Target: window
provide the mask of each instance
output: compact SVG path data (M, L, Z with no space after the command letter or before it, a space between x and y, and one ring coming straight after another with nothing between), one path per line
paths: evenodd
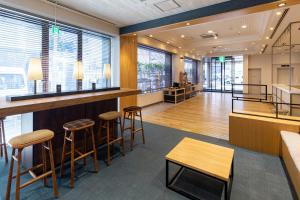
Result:
M59 84L61 85L62 91L69 91L76 90L76 81L73 77L74 64L78 59L78 34L62 30L58 33L53 33L51 26L49 29L49 59L49 78L48 87L51 89L48 91L55 92L56 90L56 85Z
M104 73L104 65L110 63L110 39L109 39L88 33L84 33L83 36L83 53L82 58L83 62L84 70L83 89L90 89L92 84L92 83L96 83L96 87L99 88L107 87L106 85L106 81Z
M137 79L138 84L138 88L144 92L148 92L157 91L163 88L170 86L171 82L171 55L172 54L148 47L143 46L139 46L138 49L138 81Z
M185 58L184 63L184 69L187 74L188 82L190 82L194 84L197 84L198 82L198 77L197 60L196 60Z
M60 23L59 26L59 31L52 31L52 22L44 19L17 11L8 10L8 8L0 8L0 96L19 95L29 94L33 92L33 81L28 81L27 76L28 67L29 63L32 58L41 58L44 80L38 82L38 92L52 92L56 91L56 85L61 84L63 91L76 90L76 83L82 84L82 89L92 89L91 82L97 82L97 88L105 87L104 82L103 65L111 63L111 37L87 30L72 26ZM8 140L12 137L21 133L21 115L11 116L6 118L5 123L6 134ZM76 61L82 61L84 66L84 78L82 82L75 80L73 76L74 65Z

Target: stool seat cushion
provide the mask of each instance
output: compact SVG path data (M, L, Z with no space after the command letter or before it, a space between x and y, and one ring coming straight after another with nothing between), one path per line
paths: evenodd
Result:
M124 108L123 111L126 112L132 112L142 110L142 107L136 106L131 106Z
M81 130L92 126L96 123L93 120L89 119L81 119L73 121L72 121L64 124L63 127L66 130L70 131L74 131Z
M19 136L17 136L9 140L9 144L13 147L12 148L18 149L27 147L32 145L42 143L51 140L54 136L54 132L49 130L43 129L45 130L39 130L29 133L23 134Z
M117 118L122 116L123 115L119 112L115 111L109 111L111 112L107 112L99 115L99 118L102 120L108 120L106 121L117 119Z

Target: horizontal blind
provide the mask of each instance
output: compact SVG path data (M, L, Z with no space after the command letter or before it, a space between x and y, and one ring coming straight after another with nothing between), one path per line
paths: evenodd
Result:
M0 27L1 25L0 34L0 95L17 95L26 94L34 89L32 89L32 81L27 81L27 74L29 62L31 58L40 58L41 54L42 29L40 25L35 24L24 21L11 18L4 16L0 16Z
M83 80L83 89L90 89L92 84L92 83L96 83L96 87L99 88L107 87L104 72L104 65L107 64L111 64L110 54L111 50L111 48L110 39L101 36L88 33L83 33L82 38L82 58L84 69L84 74L85 76ZM107 86L110 86L110 82L109 85Z

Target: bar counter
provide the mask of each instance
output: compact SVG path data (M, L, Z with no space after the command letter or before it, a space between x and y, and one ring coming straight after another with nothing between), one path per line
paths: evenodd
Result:
M100 139L103 135L98 133L99 121L98 115L109 111L118 110L118 98L128 96L140 94L140 90L133 89L121 88L122 89L101 92L97 92L81 94L77 94L64 96L45 98L9 102L4 98L0 100L0 117L4 117L12 115L21 114L22 134L41 129L48 129L54 131L55 135L52 142L54 153L54 161L57 166L60 164L64 134L63 124L75 120L87 118L95 121L94 132L97 146L100 147L99 159L103 159L103 155L105 155L105 148L101 149L102 145L104 141ZM35 165L40 163L42 159L41 156L41 147L38 145L34 145L33 148L28 148L24 149L23 162L26 167L31 167L33 163ZM83 137L79 133L75 141L75 146L82 146ZM88 144L88 149L92 145ZM88 137L87 141L91 141ZM118 133L116 129L115 134Z

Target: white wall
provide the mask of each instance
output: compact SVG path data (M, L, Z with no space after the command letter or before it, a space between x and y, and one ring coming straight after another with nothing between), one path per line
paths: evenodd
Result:
M261 84L264 84L268 85L268 93L271 93L272 89L272 83L277 83L277 68L282 68L281 65L284 64L289 64L289 54L283 54L285 55L280 54L274 55L273 62L274 63L273 68L273 73L272 70L272 56L263 54L264 55L252 55L248 56L249 60L248 62L248 66L250 69L257 68L261 69ZM292 67L294 68L293 77L293 85L300 85L300 53L294 54L292 54ZM273 81L272 78L272 72L273 74Z

